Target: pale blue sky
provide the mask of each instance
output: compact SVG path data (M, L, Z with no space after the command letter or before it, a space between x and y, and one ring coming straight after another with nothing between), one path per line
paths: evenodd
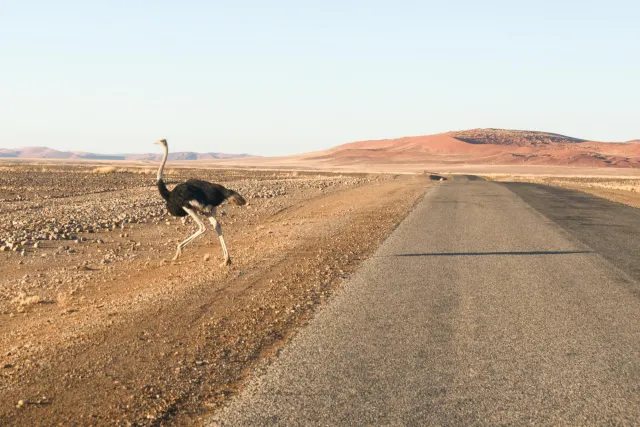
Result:
M617 141L640 138L640 2L635 0L439 1L256 1L70 1L0 0L0 147L7 148L35 145L106 153L155 151L151 141L168 137L172 150L243 152L266 155L288 154L326 148L350 141L426 134L477 127L494 127L552 131L582 138Z

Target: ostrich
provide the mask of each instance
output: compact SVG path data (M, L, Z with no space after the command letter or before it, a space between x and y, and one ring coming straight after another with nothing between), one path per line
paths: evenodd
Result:
M198 226L198 230L178 245L176 253L173 259L175 261L181 254L184 247L206 231L205 224L198 214L208 217L219 238L222 247L224 259L222 266L229 265L231 261L222 233L221 226L215 218L216 207L228 200L237 205L241 206L246 204L245 199L235 191L228 189L221 185L195 179L191 179L174 187L172 191L168 190L162 178L163 171L168 155L168 145L166 139L162 139L154 143L162 146L164 153L161 165L157 173L157 186L160 194L167 203L167 209L171 215L179 217L191 216Z

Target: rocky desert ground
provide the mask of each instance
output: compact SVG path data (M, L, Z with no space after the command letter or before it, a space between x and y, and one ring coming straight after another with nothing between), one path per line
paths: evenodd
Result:
M169 186L192 177L218 182L239 192L250 202L244 207L226 205L218 213L234 264L221 268L222 252L213 229L190 245L176 262L171 262L176 244L195 230L195 224L168 216L154 184L155 169L128 166L46 165L1 163L0 174L0 425L192 425L234 393L257 360L274 355L287 339L339 285L401 221L429 185L438 185L426 175L396 175L314 172L286 172L173 168L165 172Z

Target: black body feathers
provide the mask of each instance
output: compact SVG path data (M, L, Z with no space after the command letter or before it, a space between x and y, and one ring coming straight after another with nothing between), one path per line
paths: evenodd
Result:
M179 184L170 191L167 188L163 180L159 180L157 184L160 194L167 203L167 208L171 215L181 217L186 216L187 212L183 208L185 207L196 211L205 214L212 212L214 208L218 206L227 200L241 206L247 203L236 191L228 189L221 185L195 179L191 179L184 183Z

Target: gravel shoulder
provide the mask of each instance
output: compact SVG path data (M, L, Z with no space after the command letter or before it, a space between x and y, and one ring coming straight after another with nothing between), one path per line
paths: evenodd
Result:
M188 246L179 262L169 262L177 243L192 232L195 225L166 216L149 171L134 169L97 174L83 166L49 166L42 168L24 165L0 168L0 245L6 249L0 253L0 425L164 425L192 425L233 395L258 360L278 352L287 339L378 246L411 209L430 183L422 176L175 169L167 172L171 184L195 176L223 183L245 195L250 202L246 209L228 205L219 215L234 264L228 269L220 268L221 249L212 231Z

